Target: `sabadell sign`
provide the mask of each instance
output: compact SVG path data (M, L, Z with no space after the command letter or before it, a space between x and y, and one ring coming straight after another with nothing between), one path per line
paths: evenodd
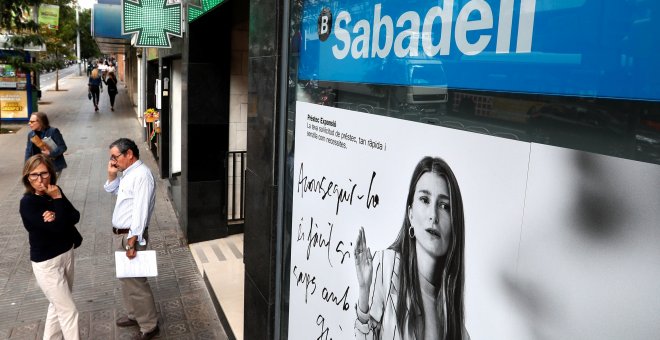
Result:
M407 1L386 0L377 2L333 1L305 1L299 36L300 55L299 78L305 79L399 85L447 86L453 88L550 94L660 100L660 63L653 61L660 52L660 44L648 43L654 39L652 32L660 30L660 21L650 13L660 13L660 2L624 2L613 0L590 1L582 0L481 0ZM433 68L422 78L416 78L411 69L421 67ZM430 77L433 72L442 74Z

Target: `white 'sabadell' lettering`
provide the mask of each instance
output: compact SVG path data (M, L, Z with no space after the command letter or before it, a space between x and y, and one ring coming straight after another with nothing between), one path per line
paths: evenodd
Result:
M406 11L396 19L396 27L403 29L394 38L394 20L388 15L382 16L382 3L374 4L374 15L371 22L365 19L357 21L350 32L351 14L346 11L339 12L335 19L334 35L340 42L332 47L332 52L336 59L343 59L350 55L353 59L368 58L385 58L394 50L396 57L416 57L420 52L420 40L423 53L430 57L438 55L448 55L450 52L452 33L458 49L465 55L476 55L482 52L493 38L490 34L482 33L473 43L467 40L468 32L493 29L493 13L489 4L484 0L471 0L462 7L453 26L453 0L444 0L442 7L438 6L431 7L421 20L420 14L414 11ZM518 32L515 53L531 53L536 0L521 0L518 22ZM514 0L501 0L496 40L496 53L510 53ZM440 39L432 42L432 26L438 19L441 24ZM478 12L479 20L468 20L472 12ZM381 34L385 34L385 40L381 43Z

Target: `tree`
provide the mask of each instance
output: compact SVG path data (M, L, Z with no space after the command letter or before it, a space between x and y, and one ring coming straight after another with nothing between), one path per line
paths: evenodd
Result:
M42 38L37 34L38 26L34 20L34 10L42 0L0 0L0 33L5 35L11 37L4 45L0 47L5 48L22 50L23 47L32 44L38 45L43 42ZM23 52L16 55L6 56L6 62L14 66L19 69L30 71L34 69L22 56ZM1 129L1 118L0 120L0 131Z
M99 57L101 54L99 49L91 34L91 10L87 9L80 12L79 19L76 23L76 12L77 0L42 0L45 2L60 6L59 25L56 31L41 26L40 31L45 40L47 48L47 53L42 55L42 59L50 62L55 66L56 74L55 90L59 91L59 68L63 67L65 60L76 60L76 55L75 46L78 30L80 33L80 50L82 59L88 59L92 57Z
M100 52L90 33L91 19L91 13L89 9L82 11L79 22L75 20L77 0L0 0L0 34L10 37L5 44L0 44L0 49L12 49L15 53L7 53L4 62L27 73L32 73L37 78L40 71L45 68L53 68L57 69L55 91L59 90L59 70L64 64L65 59L75 60L76 53L74 48L78 31L81 37L80 44L81 58L88 58L100 56ZM45 27L40 27L36 21L38 9L41 4L59 5L59 22L57 31ZM47 51L39 54L37 62L28 59L24 50L29 45L38 45L46 44Z
M76 59L66 57L74 55L72 46L75 46L76 34L78 27L75 21L75 4L74 0L45 0L44 3L48 3L59 6L59 23L57 29L53 29L42 25L40 28L40 32L45 41L47 52L45 53L46 59L51 61L54 65L56 70L55 91L59 91L59 69L64 67L66 59Z
M81 59L86 60L93 58L99 58L101 55L100 49L91 35L91 9L85 9L81 10L79 18L80 40L81 49L80 51Z
M7 49L13 49L22 52L25 46L32 45L40 45L44 42L38 31L39 27L35 20L36 16L36 10L42 1L40 0L2 0L0 3L0 33L9 37L8 41L1 47ZM28 62L27 63L20 52L19 55L8 56L6 62L16 67L30 72L36 68Z
M34 71L37 75L39 70L53 68L57 70L63 66L65 59L75 60L75 45L78 31L80 31L80 44L81 58L86 59L101 56L99 48L91 35L91 10L87 9L80 12L79 22L76 24L75 13L78 0L0 0L0 32L10 33L12 37L6 47L22 52L25 47L31 44L38 45L45 44L47 51L38 55L38 61L33 63L26 61L22 53L7 59L8 63L27 72ZM40 27L35 20L38 6L42 4L59 5L59 23L57 31L44 26ZM56 90L58 90L58 72L56 83Z

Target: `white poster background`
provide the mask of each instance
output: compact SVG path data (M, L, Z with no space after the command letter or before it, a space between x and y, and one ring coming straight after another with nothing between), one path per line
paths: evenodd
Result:
M515 269L522 221L524 196L530 145L526 143L418 123L301 102L297 102L295 140L292 227L290 303L289 310L289 339L354 339L355 306L357 299L357 279L352 255L359 228L364 226L367 244L373 252L387 248L394 241L403 221L405 202L413 169L424 156L440 157L448 163L456 175L462 195L465 215L465 326L473 339L521 339L529 337L510 301L506 300L508 287L502 274ZM321 197L331 181L335 189L353 193L351 201L338 202L336 192ZM324 178L323 191L311 181L319 182ZM322 120L334 122L336 126L324 125ZM344 144L339 146L330 143L329 138ZM331 131L321 132L320 127L328 127ZM379 142L383 150L375 148ZM373 206L377 194L378 205Z
M657 294L660 280L660 170L658 165L544 145L532 144L520 253L515 270L503 273L510 285L507 295L512 303L521 307L516 314L523 318L529 335L524 339L660 339L660 298Z

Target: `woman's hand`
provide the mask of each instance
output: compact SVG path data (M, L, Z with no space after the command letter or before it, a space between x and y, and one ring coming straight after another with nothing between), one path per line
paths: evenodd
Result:
M356 242L354 250L354 256L359 288L359 293L358 306L362 312L368 312L369 308L368 304L368 300L373 272L372 264L373 260L373 257L370 251L366 244L366 238L364 228L361 226Z
M53 222L55 219L55 212L51 211L45 211L42 215L44 222Z
M62 197L60 188L56 185L49 184L45 189L47 195L54 199L58 199Z

